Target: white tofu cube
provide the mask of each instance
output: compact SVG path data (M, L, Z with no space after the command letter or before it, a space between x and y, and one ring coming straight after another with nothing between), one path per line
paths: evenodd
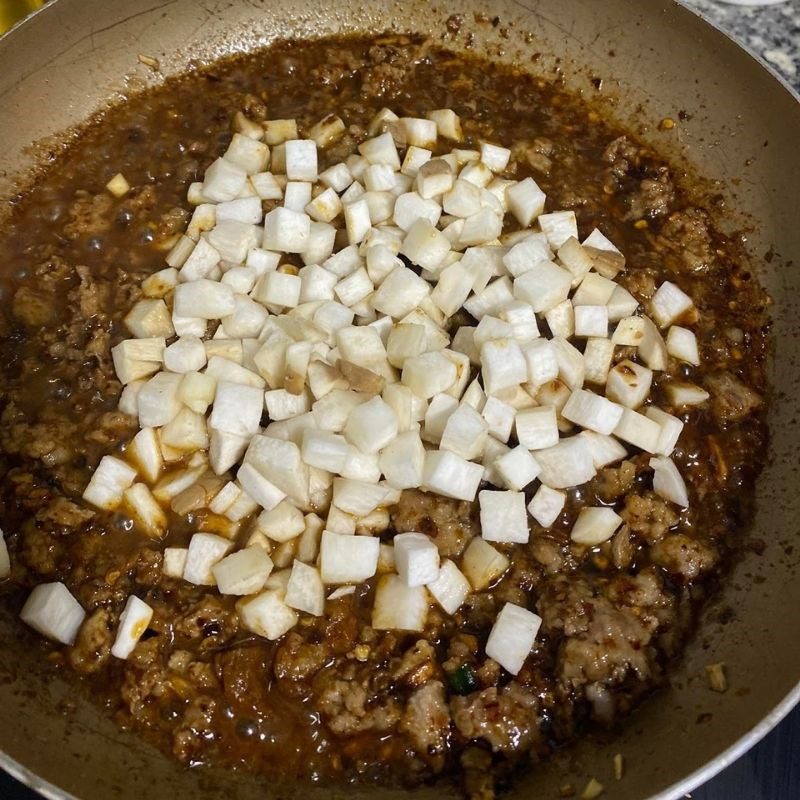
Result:
M434 542L427 536L421 533L413 532L396 534L393 540L397 573L407 586L423 586L437 579L439 572L439 551Z
M372 627L376 630L396 630L420 632L424 630L428 609L428 602L427 592L424 586L409 587L398 575L383 575L379 580L376 588L372 619Z
M544 528L550 528L558 518L564 507L566 500L566 493L551 488L545 484L541 484L534 495L527 507L530 514L538 524Z
M517 675L534 646L535 639L542 622L541 618L532 612L512 603L506 603L495 621L486 644L486 654L500 664L505 670L513 675Z
M298 616L296 612L285 604L281 598L282 593L275 590L267 590L253 597L241 600L237 604L237 610L243 627L252 632L269 640L277 640L297 624Z
M325 530L322 534L320 549L320 569L323 582L327 584L360 583L376 574L381 540L375 537L340 534Z
M82 607L62 582L37 585L29 595L20 613L21 620L42 635L52 640L68 645L74 644L78 632L86 614Z
M570 535L571 540L577 543L591 547L597 546L610 539L623 522L622 518L609 507L586 507L581 509Z
M221 594L242 596L256 594L262 590L273 568L272 560L262 547L253 545L226 556L214 564L211 568L218 589Z
M480 509L481 535L485 540L506 543L527 543L529 539L529 533L525 503L525 498L523 492L507 491L498 491L482 490L478 495Z
M212 567L226 555L231 548L233 542L211 533L200 532L194 534L190 540L183 576L184 580L197 585L213 585L215 581Z
M114 644L111 649L111 653L115 658L127 659L146 630L153 616L153 609L146 603L132 594L128 599L120 617Z

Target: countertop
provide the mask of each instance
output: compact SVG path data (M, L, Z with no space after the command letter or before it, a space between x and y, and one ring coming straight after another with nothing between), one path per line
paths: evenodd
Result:
M772 733L740 759L715 778L689 795L694 800L795 800L800 797L800 706ZM792 0L768 6L755 6L723 3L716 0L684 0L685 4L696 9L715 24L758 54L800 93L800 0ZM38 800L38 796L0 772L0 800Z

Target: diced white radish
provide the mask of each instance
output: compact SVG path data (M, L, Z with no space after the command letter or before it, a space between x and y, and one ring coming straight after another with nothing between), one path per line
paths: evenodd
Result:
M349 583L361 583L376 574L380 545L380 541L377 537L344 535L325 530L322 534L320 549L320 568L322 579L326 584Z
M122 500L125 490L131 486L136 476L136 470L125 462L113 456L106 455L101 460L94 472L82 496L84 500L99 508L110 510L116 509Z
M111 649L111 653L115 658L127 659L146 630L153 616L153 609L146 603L134 595L130 595L119 618L119 623L114 643Z
M486 645L486 655L496 661L509 673L517 675L533 648L536 636L543 620L532 612L515 604L507 602L498 615L490 632Z
M247 172L240 166L227 159L219 158L210 165L204 176L202 194L208 200L215 203L236 199L244 188L247 180Z
M221 380L217 383L213 408L208 424L211 429L239 436L253 435L259 428L264 402L262 391L256 387Z
M572 279L571 274L551 261L540 261L533 264L530 269L514 280L514 296L518 299L528 303L537 312L546 312L566 299L570 288Z
M700 365L700 359L697 340L693 331L685 328L673 325L670 328L667 335L666 344L667 350L670 355L681 360L696 366Z
M297 394L293 394L283 389L273 390L265 392L265 402L268 414L272 420L281 420L291 418L310 411L311 406L310 399L306 393Z
M428 119L405 117L398 120L404 134L404 140L409 145L427 148L432 148L435 146L437 137L437 125L435 121Z
M450 251L450 241L430 223L420 218L412 224L408 229L402 245L401 251L411 262L424 269L431 271L435 271L441 266L444 259ZM405 273L415 274L409 270L393 270L382 285L378 294L381 298L381 303L385 302L380 294L387 281L392 281L398 275ZM407 307L403 312L392 313L391 316L402 316L412 309ZM376 304L377 311L382 309ZM427 295L427 290L422 296Z
M710 396L707 391L696 385L688 382L672 381L668 383L662 384L669 404L678 408L699 405L703 404Z
M425 450L418 433L414 431L408 431L400 434L381 451L379 462L381 471L390 485L398 490L417 488L422 484L425 459Z
M189 408L183 407L175 417L160 430L160 442L162 447L167 447L182 452L193 452L199 450L207 450L209 445L207 422L204 415L196 413Z
M661 427L657 422L633 410L626 408L619 422L613 432L616 437L647 452L656 453L661 433Z
M653 483L653 490L660 496L684 508L689 507L689 500L686 485L677 467L670 458L656 457L649 460L649 466L654 470Z
M480 158L482 163L495 173L503 172L507 166L511 156L511 151L504 147L484 142L480 142Z
M524 494L520 491L498 491L482 490L478 495L480 509L481 535L487 541L507 543L527 543L529 539L529 533Z
M209 504L209 510L216 514L223 514L238 498L242 490L235 482L228 481L213 498Z
M614 322L635 314L638 308L638 300L629 293L624 287L617 285L607 302L608 313L610 322Z
M312 191L312 184L306 181L288 181L284 191L283 206L286 208L299 213L305 212L307 205L311 203Z
M163 552L162 571L165 576L177 579L182 578L188 553L188 548L178 547L166 547Z
M423 475L423 488L456 499L471 500L475 498L483 473L483 468L479 465L468 461L451 452L443 451L426 451Z
M493 396L489 396L485 400L482 410L480 413L487 424L489 434L495 438L503 442L507 442L511 434L513 428L516 415L516 411L512 406Z
M324 612L325 602L325 595L324 586L319 571L314 567L304 563L296 559L293 564L286 590L284 601L289 607L320 617Z
M198 317L204 319L219 319L233 313L235 309L234 293L229 286L205 279L199 279L189 283L180 284L175 288L174 297L174 312L183 317Z
M363 196L359 198L345 203L343 207L344 216L348 240L351 245L361 242L366 236L372 225L369 207L367 201Z
M227 161L241 168L249 175L260 172L266 167L269 156L269 147L262 142L237 132L233 136L228 148L223 158ZM208 193L204 186L204 193Z
M442 449L450 451L467 460L479 458L482 454L488 432L488 425L481 415L474 409L467 405L462 404L449 416L442 433L440 445Z
M292 253L302 253L308 246L311 220L307 214L290 210L279 206L267 213L264 219L264 230L263 247L268 250Z
M272 560L262 547L253 545L226 556L219 561L212 565L211 569L220 593L226 595L254 595L262 590L273 568Z
M268 172L263 172L250 176L250 182L259 198L263 200L280 200L283 195L283 190L273 174Z
M376 589L372 618L372 627L377 630L397 630L421 632L424 628L428 610L427 592L424 586L409 587L398 575L383 575L379 580Z
M21 620L42 635L52 640L68 645L74 644L78 632L86 615L81 605L63 583L55 582L36 586L29 595L20 613Z
M394 383L385 387L382 393L383 399L394 411L398 421L398 431L402 433L406 431L418 431L420 419L424 419L426 405L425 401L418 397L407 387L399 383Z
M632 346L638 347L644 336L644 330L645 322L643 317L639 316L629 316L620 320L612 336L612 342L617 345Z
M515 301L504 308L500 312L501 319L510 324L512 329L512 337L522 344L531 340L538 338L540 334L536 318L535 313L530 305L522 301Z
M213 585L215 581L211 568L226 555L232 546L232 542L214 534L200 532L194 534L190 540L183 576L184 580L197 585Z
M511 490L520 491L530 484L539 474L540 468L534 457L524 446L519 445L500 457L495 461L494 468L503 481L503 485Z
M488 587L506 571L510 564L509 559L481 537L475 537L470 542L463 554L461 567L464 574L475 591L480 591Z
M248 294L253 288L259 275L255 268L246 266L244 267L234 267L228 270L222 277L220 282L230 286L235 294Z
M412 587L423 586L437 579L439 572L439 552L434 542L427 536L421 533L413 532L396 534L393 540L397 573L406 585Z
M224 261L239 264L244 262L249 251L258 245L261 235L261 229L254 225L230 219L218 220L215 226L208 234L208 240ZM213 273L208 273L206 277L213 278Z
M400 319L415 309L430 292L431 288L429 284L410 269L404 267L393 269L375 292L372 299L372 303L376 311L390 316L396 319Z
M579 436L588 442L592 452L592 457L595 468L599 470L603 467L621 460L627 456L627 450L619 441L612 436L600 434L589 430L580 432Z
M502 319L486 314L480 321L478 325L474 330L473 339L475 345L479 350L486 343L494 340L503 339L513 339L513 328L511 324Z
M527 381L528 377L527 363L518 343L512 339L498 339L485 343L481 348L481 360L484 383L487 394L493 394L503 389L515 386Z
M138 393L146 382L143 378L128 383L124 387L121 393L118 405L120 411L131 416L138 416L138 405L137 401ZM154 367L158 369L158 364L154 362Z
M428 199L439 197L450 191L454 182L454 173L444 158L435 158L428 161L418 169L415 184L417 190L421 197Z
M338 433L342 431L352 410L357 406L367 401L369 397L363 394L347 390L334 389L315 402L312 407L312 412L317 426L321 429Z
M358 148L359 152L365 157L370 164L386 164L396 171L400 169L400 162L395 143L390 133L387 132L361 143Z
M560 211L547 214L542 214L537 218L542 231L546 235L551 246L555 250L559 249L570 237L578 239L578 233L576 217L574 211Z
M494 176L490 169L486 165L479 161L470 161L464 166L459 174L459 179L467 181L482 189L489 184Z
M453 182L452 187L444 195L442 201L443 209L446 213L462 219L466 219L481 211L481 193L478 187L466 180L458 179Z
M297 306L300 300L300 294L302 287L302 280L299 276L278 272L267 272L260 280L254 292L255 299L262 303L288 308L293 308Z
M665 280L659 287L651 299L650 306L653 318L661 328L667 328L689 311L694 305L691 297L681 290L678 286L671 282Z
M448 420L459 406L457 399L444 393L440 393L433 396L425 413L422 437L427 441L438 444L441 438Z
M124 319L126 325L133 335L139 339L156 338L169 338L175 333L170 313L163 299L143 299L138 301Z
M285 142L286 174L290 181L316 181L318 176L317 143L309 139L294 139Z
M285 493L301 507L305 507L308 502L308 469L302 460L299 447L293 442L276 439L269 436L256 435L251 440L244 457L245 462L249 463L269 481Z
M422 325L402 324L393 325L389 334L386 347L388 360L392 366L402 369L407 359L423 354L427 349L427 334L425 329Z
M345 124L341 118L333 114L328 114L308 130L308 136L322 149L329 147L332 143L343 135L346 129Z
M531 222L543 213L545 205L546 196L533 179L529 177L506 189L506 196L509 209L524 229L530 226Z
M519 443L529 450L538 451L555 446L558 442L559 437L557 423L556 408L544 405L520 410L516 416L516 433Z
M298 616L296 612L285 604L281 598L281 592L274 590L267 590L253 597L241 600L237 604L237 610L243 626L248 630L269 640L277 640L297 624Z
M430 398L439 393L447 391L455 382L458 376L455 364L439 352L430 352L405 360L402 372L402 383L407 386L418 396L425 399Z
M451 560L445 559L442 563L436 578L427 584L427 589L443 609L449 614L454 614L463 604L471 589L469 582L464 575Z
M142 483L135 483L124 491L122 506L123 511L131 516L139 529L151 538L158 539L163 536L167 526L167 518L161 506L146 485Z
M652 420L659 424L661 430L656 449L657 454L667 457L671 455L676 445L685 424L678 418L665 412L661 409L654 406L648 406L645 411L645 415Z
M606 305L582 305L574 308L574 315L575 335L579 337L606 337L608 334L608 315Z
M301 269L299 273L301 280L301 288L299 298L300 303L306 303L321 300L332 300L334 296L334 287L338 281L337 276L318 265L309 265Z
M348 453L348 444L344 437L327 431L309 429L305 431L303 436L302 455L303 460L306 464L333 472L340 473L344 466Z
M476 213L466 218L459 238L459 249L472 246L480 245L496 240L502 231L502 215L493 209L485 207Z
M485 288L468 299L464 304L464 308L474 317L479 320L486 314L498 315L508 304L513 302L515 298L512 292L512 284L507 276L489 283Z
M617 364L609 371L606 384L606 394L609 399L629 408L638 408L647 398L651 389L653 373L649 369L629 360L625 360Z
M205 374L215 378L218 386L221 382L263 390L265 382L261 376L237 363L221 356L214 355L209 358ZM210 351L207 347L207 356ZM263 405L263 395L261 399Z
M580 512L571 532L570 537L574 542L591 547L597 546L610 539L623 522L622 518L609 507L584 507Z
M237 523L254 513L259 508L259 503L246 491L242 491L235 501L227 508L223 516L233 523Z
M407 232L417 221L425 221L434 226L439 222L442 210L440 205L432 199L424 199L416 192L409 192L400 195L396 200L393 217L395 224Z
M397 436L397 418L392 408L379 397L374 397L370 400L356 407L350 414L344 429L344 434L348 441L365 453L376 453L392 441Z
M319 176L320 181L327 186L337 192L343 192L353 183L353 177L348 167L343 161L324 170Z
M207 320L199 317L186 317L176 314L173 310L172 319L176 335L182 336L185 335L193 335L201 337L206 336L207 324Z
M325 524L325 529L337 534L352 535L355 533L356 525L356 518L351 514L344 512L332 503L329 508L328 515Z
M527 380L532 386L539 386L558 377L559 371L558 361L555 349L550 341L545 339L536 339L523 344L522 349L526 362L528 375Z
M358 303L372 293L374 288L366 269L360 268L336 284L335 289L336 295L343 304L351 307Z
M305 265L322 263L331 257L335 244L336 229L333 225L322 222L312 221L309 226L309 235L304 249L300 254L301 259Z
M146 427L140 430L133 438L126 451L126 455L135 465L140 474L153 484L158 478L163 466L163 460L160 448L158 437L154 428Z
M610 435L619 423L623 413L623 407L589 391L580 389L573 392L561 412L564 418L584 428L606 435Z
M258 224L262 221L263 215L262 211L261 198L256 197L239 198L219 204L216 209L216 218L218 222L229 220L233 220L242 223L251 224Z
M592 449L588 442L579 436L574 436L561 439L555 446L535 451L535 457L541 468L539 479L543 484L555 489L568 488L586 483L596 474L592 454Z
M558 518L564 507L566 499L566 493L551 488L545 484L541 484L528 505L527 509L536 522L544 528L550 528Z
M375 508L387 504L387 490L383 485L359 480L342 478L335 478L333 484L333 503L340 509L357 517L362 517L372 512Z
M589 338L584 349L585 382L599 384L606 384L613 357L615 346L611 340L604 338Z
M610 299L617 285L614 282L595 273L590 273L585 276L573 297L572 300L574 306L587 306L606 305Z
M653 370L666 370L668 361L668 355L665 341L653 322L647 317L643 317L643 337L638 347L638 351L639 355L646 365L648 367Z
M164 367L172 372L179 373L193 372L202 369L206 363L206 352L203 343L198 337L188 336L179 338L164 351Z
M329 188L322 192L309 202L305 206L303 210L314 220L319 222L330 223L342 212L343 208L340 198L333 189Z
M301 535L305 529L305 518L302 512L289 499L284 499L270 509L265 508L259 516L257 522L258 528L274 542L287 542Z

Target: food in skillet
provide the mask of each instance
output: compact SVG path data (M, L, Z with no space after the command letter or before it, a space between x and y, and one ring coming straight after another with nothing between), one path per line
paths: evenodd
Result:
M56 657L99 689L121 719L188 763L214 763L311 780L377 780L414 784L446 773L459 776L468 795L483 796L512 769L575 735L587 719L612 722L663 679L665 663L680 652L708 578L715 573L747 511L763 439L764 297L733 240L723 238L665 165L552 85L407 38L289 43L182 79L106 112L15 205L0 252L9 301L3 306L2 519L12 585L27 587L21 618L60 646Z

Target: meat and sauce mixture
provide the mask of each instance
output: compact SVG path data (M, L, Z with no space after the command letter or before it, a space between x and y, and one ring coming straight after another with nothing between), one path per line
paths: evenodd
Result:
M5 598L17 608L35 585L64 583L85 613L71 645L44 644L57 668L76 673L125 728L132 728L187 765L211 764L301 781L390 783L411 786L442 779L458 781L468 797L491 798L516 772L593 725L617 721L664 681L669 662L679 656L705 594L747 521L766 433L764 414L767 300L735 241L719 233L704 202L680 184L685 177L554 84L476 58L458 56L413 37L281 43L261 52L201 69L116 105L86 127L14 201L0 238L0 520L12 563ZM251 541L255 515L224 521L193 493L164 506L165 530L148 535L123 507L108 512L82 498L102 457L124 455L140 421L118 408L122 386L110 349L132 335L122 321L142 297L145 278L164 269L193 213L186 194L230 144L234 129L251 133L268 120L296 120L300 136L333 113L345 123L319 155L319 170L342 162L370 137L369 124L387 106L400 118L425 119L432 109L452 109L463 128L462 143L435 146L443 153L463 148L424 173L435 182L483 141L498 145L479 153L508 182L531 178L547 197L547 210L573 211L581 241L597 228L604 236L584 242L598 273L608 275L649 314L658 288L668 284L692 300L642 406L684 423L676 445L664 452L677 468L658 487L651 454L636 446L636 435L613 429L630 445L601 463L589 481L547 495L556 505L554 522L542 504L533 504L522 538L504 538L493 519L492 555L503 564L486 587L472 584L449 614L440 595L423 610L424 625L377 624L374 607L377 576L325 594L324 613L293 613L275 637L246 622L237 599L205 581L182 580L166 562L200 529L239 543ZM378 536L385 546L401 533L418 533L455 576L465 550L481 536L481 515L491 498L459 499L417 483L393 496ZM487 639L502 609L513 609L539 625L533 645L517 662L487 656ZM133 595L153 610L124 652L111 653L123 609ZM512 324L468 303L445 322L456 346L457 329ZM587 508L615 511L607 536L577 535L576 518ZM622 337L608 352L610 363L638 375L644 361L633 341ZM516 413L549 404L514 389L493 406ZM383 386L384 378L356 364L336 362L353 386ZM494 486L513 487L514 464L535 464L521 445ZM283 543L270 550L276 572L303 556ZM224 482L210 472L201 476L199 497L220 493ZM544 339L562 324L549 312L538 319ZM451 211L450 242L472 224ZM529 477L516 487L529 503L539 483ZM556 241L561 266L579 243ZM290 256L279 271L295 276L304 263ZM557 420L562 437L573 428L566 410ZM478 409L486 400L479 383L469 396ZM422 261L403 257L395 269L409 271ZM579 359L592 340L571 339ZM212 322L199 339L222 338ZM556 236L541 220L544 246ZM277 581L270 597L285 611ZM699 366L683 345L696 341ZM483 345L484 383L488 386L488 350ZM688 503L674 489L685 481ZM281 203L263 199L264 213Z

